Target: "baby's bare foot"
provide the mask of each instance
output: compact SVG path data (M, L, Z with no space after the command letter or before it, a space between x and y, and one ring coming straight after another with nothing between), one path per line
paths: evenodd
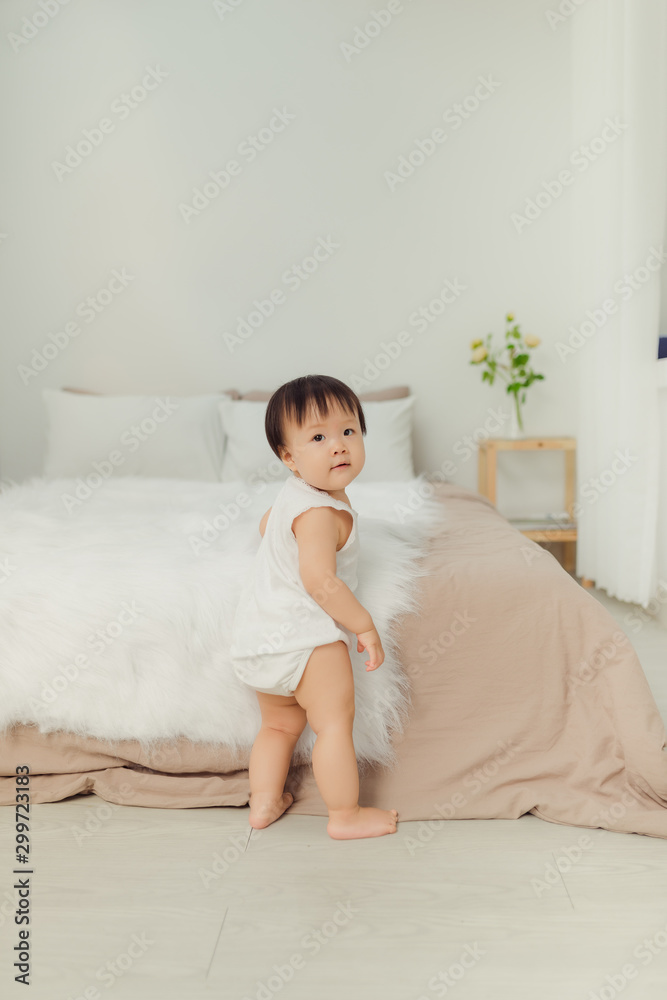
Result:
M256 829L263 829L278 819L293 802L293 797L290 792L286 792L277 800L265 793L252 793L250 797L250 808L249 821L251 826Z
M357 806L354 810L332 812L326 830L333 839L350 839L380 836L396 832L398 815L397 810L383 810L378 808Z

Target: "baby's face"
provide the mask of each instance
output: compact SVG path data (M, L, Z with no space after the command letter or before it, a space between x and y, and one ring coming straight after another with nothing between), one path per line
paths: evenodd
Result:
M282 454L282 460L293 472L312 486L330 492L344 490L361 471L365 462L365 451L363 437L357 416L337 408L326 417L312 412L300 428L290 421L286 422L285 433L286 444Z

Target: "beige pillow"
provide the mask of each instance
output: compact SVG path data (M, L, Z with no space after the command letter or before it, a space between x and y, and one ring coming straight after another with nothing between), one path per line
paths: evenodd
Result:
M85 394L108 395L108 393L103 393L70 387L63 387L62 391ZM232 389L228 390L221 390L232 398L237 399L241 398L240 395L236 389Z
M359 400L364 401L381 401L407 397L410 393L409 386L397 386L359 394ZM237 389L233 388L222 391L232 399L242 399L258 401L269 401L273 391L257 390L251 390L241 395ZM63 387L63 391L87 394L105 395L103 393L70 387Z
M390 400L407 397L410 393L409 386L397 386L384 389L358 394L360 401L377 401ZM234 399L242 399L250 401L268 401L273 393L272 391L258 390L252 390L245 393L239 394L236 389L224 390L227 395Z

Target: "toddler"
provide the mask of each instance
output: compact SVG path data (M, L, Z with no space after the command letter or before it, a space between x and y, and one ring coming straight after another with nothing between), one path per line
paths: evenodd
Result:
M355 706L353 673L349 650L356 639L356 652L368 651L367 670L376 670L384 661L384 651L370 614L354 596L358 553L357 516L344 491L363 469L365 422L361 403L354 392L340 380L326 376L303 376L281 386L271 397L266 410L265 431L272 450L292 472L272 506L262 517L259 528L262 537L253 572L242 590L233 627L231 654L236 676L255 689L263 719L249 761L250 825L259 830L276 820L294 800L284 788L294 748L308 721L316 737L312 753L313 774L329 815L327 831L333 839L374 837L396 832L398 811L360 806L358 770L352 735Z

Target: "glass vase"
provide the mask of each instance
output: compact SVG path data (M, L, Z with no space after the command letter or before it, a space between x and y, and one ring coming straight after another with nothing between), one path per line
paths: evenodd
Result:
M510 424L509 437L514 440L526 437L524 429L522 405L520 401L518 393L513 393L510 409Z

